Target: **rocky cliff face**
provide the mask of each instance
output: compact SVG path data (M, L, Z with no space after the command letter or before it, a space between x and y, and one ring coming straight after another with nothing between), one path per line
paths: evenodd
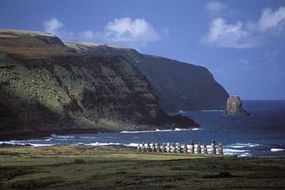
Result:
M230 116L240 116L249 115L249 113L242 107L242 103L240 97L238 96L230 96L227 100L225 111L225 115Z
M74 50L83 54L98 55L117 55L122 56L139 69L146 77L150 82L154 90L154 92L159 98L160 105L165 111L172 112L179 110L190 110L213 109L223 109L227 98L229 95L221 85L216 82L212 74L204 67L198 66L161 57L142 54L133 49L88 43L83 43L65 42L66 45Z
M15 131L44 130L83 129L126 130L133 130L163 127L174 127L175 123L185 126L183 127L197 125L194 121L190 119L180 118L176 119L165 114L159 106L157 97L153 94L151 86L145 77L136 67L123 57L114 55L88 55L76 52L74 49L68 48L57 38L47 34L37 33L6 31L0 32L0 92L1 96L0 103L0 130L2 135L8 131ZM18 48L14 45L23 42ZM12 38L9 36L18 36Z

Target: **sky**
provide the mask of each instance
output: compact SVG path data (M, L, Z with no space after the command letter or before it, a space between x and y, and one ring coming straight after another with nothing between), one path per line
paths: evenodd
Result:
M232 95L240 95L242 99L272 99L279 100L285 98L285 0L220 0L216 1L194 0L101 0L0 0L0 28L10 28L41 31L45 31L56 35L65 40L78 41L84 41L132 47L143 53L158 55L207 67L221 85Z

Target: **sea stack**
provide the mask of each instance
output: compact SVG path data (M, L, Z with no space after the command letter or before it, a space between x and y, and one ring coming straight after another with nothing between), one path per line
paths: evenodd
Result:
M242 103L240 97L238 96L231 96L227 99L225 111L225 115L230 116L243 116L250 115L249 112L248 112L242 107Z

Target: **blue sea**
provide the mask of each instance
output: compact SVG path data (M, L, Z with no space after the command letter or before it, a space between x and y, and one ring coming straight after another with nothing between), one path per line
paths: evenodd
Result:
M179 110L180 113L193 119L200 124L199 128L184 129L166 130L140 131L123 131L119 133L80 134L58 135L54 134L46 138L25 140L3 141L0 143L23 144L30 144L34 146L48 146L60 144L64 144L79 145L86 144L94 146L103 145L114 145L137 146L138 143L149 143L153 142L166 143L188 143L193 140L195 143L206 144L210 144L213 140L224 145L224 151L226 155L249 156L285 156L285 101L244 101L243 104L246 110L250 112L251 116L235 117L227 117L223 115L223 110L211 110L195 111Z

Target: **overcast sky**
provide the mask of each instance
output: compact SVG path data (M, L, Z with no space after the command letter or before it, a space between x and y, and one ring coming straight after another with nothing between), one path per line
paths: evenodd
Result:
M0 0L0 28L12 28L45 31L57 35L65 40L88 41L133 47L144 53L154 54L188 62L194 64L206 66L213 74L217 81L223 85L230 94L239 95L244 99L285 99L285 0L243 0L221 1L182 0L79 0Z

